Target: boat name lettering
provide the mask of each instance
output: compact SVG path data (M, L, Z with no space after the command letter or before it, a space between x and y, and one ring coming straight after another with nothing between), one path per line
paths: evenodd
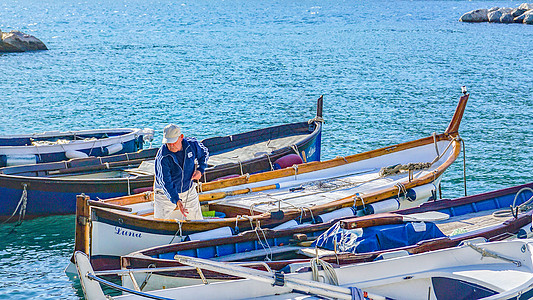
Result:
M124 229L119 227L115 227L115 234L119 235L132 237L141 238L141 233L138 233L130 231Z

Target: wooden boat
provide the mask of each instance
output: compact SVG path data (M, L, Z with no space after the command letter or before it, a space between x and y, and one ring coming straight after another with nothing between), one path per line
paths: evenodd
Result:
M256 270L209 260L180 256L175 257L179 262L203 270L208 270L246 279L143 292L122 288L127 293L114 299L140 299L147 296L156 299L298 299L305 297L321 297L340 299L410 299L414 300L439 299L529 299L533 297L533 239L477 243L469 242L457 247L359 264L353 264L334 268L327 264L322 272L316 266L312 272L285 273ZM86 299L106 299L99 284L111 284L97 276L91 267L88 257L83 252L76 252L75 256L80 280ZM131 270L124 270L123 274L127 276Z
M228 235L257 227L270 228L286 222L303 222L320 219L324 221L344 215L352 215L365 209L380 211L416 206L432 197L443 173L455 160L461 149L458 130L468 97L466 93L461 98L448 129L444 133L417 140L345 157L341 157L322 162L310 162L290 168L200 184L200 199L205 209L212 212L225 214L224 218L182 221L153 219L152 194L148 193L99 201L95 201L85 196L78 196L75 249L90 254L93 265L97 270L117 268L119 264L119 256L145 248L183 241L188 235L200 232L213 236ZM390 167L412 166L414 169L390 173Z
M150 141L153 137L153 129L147 129L126 128L112 129L86 130L62 132L57 131L34 134L18 135L6 135L0 136L0 167L61 161L76 158L93 156L94 157L111 155L137 151L142 149L145 141Z
M431 201L414 208L359 217L351 217L318 224L308 224L280 230L260 229L244 232L234 236L208 240L195 240L150 248L132 253L121 257L121 268L135 271L134 277L122 276L123 287L132 288L142 286L144 291L197 284L201 284L205 279L210 283L238 278L214 272L203 272L203 279L194 268L186 268L174 259L175 255L180 255L233 263L262 270L281 270L288 272L303 265L309 265L310 259L318 255L323 261L340 265L372 261L384 257L401 254L413 254L456 246L463 242L478 239L486 241L494 241L518 237L522 238L531 237L532 210L519 210L516 216L512 215L510 207L523 208L533 205L533 182L526 184L462 198ZM164 270L174 268L172 272L157 272L156 269ZM142 269L150 271L143 274Z
M0 220L5 220L17 214L22 218L31 218L48 215L71 214L75 213L75 200L77 194L84 193L96 199L101 199L130 195L153 187L154 173L153 161L158 149L152 148L133 153L128 153L105 157L78 159L60 162L0 168L0 194L2 194L2 205L0 205ZM230 175L234 176L255 173L282 167L293 162L312 161L320 160L322 121L322 96L317 103L317 116L309 121L280 125L229 136L208 138L201 142L209 149L210 156L203 182Z

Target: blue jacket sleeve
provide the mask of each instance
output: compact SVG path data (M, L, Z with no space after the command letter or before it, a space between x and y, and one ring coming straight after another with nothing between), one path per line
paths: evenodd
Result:
M195 144L195 148L196 156L198 163L198 169L203 175L205 172L206 167L207 169L207 162L209 157L209 153L208 148L204 146L201 142L197 141Z
M162 179L162 184L163 190L168 199L173 203L177 204L180 199L177 190L176 186L172 180L170 172L172 161L172 157L163 157L160 162L161 164L160 169L161 173L160 175Z

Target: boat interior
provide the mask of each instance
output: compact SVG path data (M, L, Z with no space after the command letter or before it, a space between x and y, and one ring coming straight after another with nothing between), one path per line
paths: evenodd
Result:
M125 160L118 162L103 162L105 159L100 160L96 159L83 159L88 162L85 166L71 166L68 162L64 162L44 164L37 166L21 166L6 168L3 171L4 174L20 176L33 176L51 178L80 179L87 180L87 179L134 178L141 176L153 176L155 172L153 156L142 159ZM208 166L211 167L237 161L242 162L264 155L268 155L274 151L290 145L295 145L308 137L308 134L298 134L241 146L237 148L229 148L211 154L208 161Z

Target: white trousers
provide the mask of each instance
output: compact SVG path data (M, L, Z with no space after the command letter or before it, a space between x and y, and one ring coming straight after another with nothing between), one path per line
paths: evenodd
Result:
M188 211L185 217L179 209L176 204L172 203L166 196L163 191L159 189L155 189L154 202L154 218L163 219L192 220L202 220L203 218L199 202L199 198L198 194L196 190L196 184L193 184L191 188L187 192L179 193L179 197L183 204L185 209Z

